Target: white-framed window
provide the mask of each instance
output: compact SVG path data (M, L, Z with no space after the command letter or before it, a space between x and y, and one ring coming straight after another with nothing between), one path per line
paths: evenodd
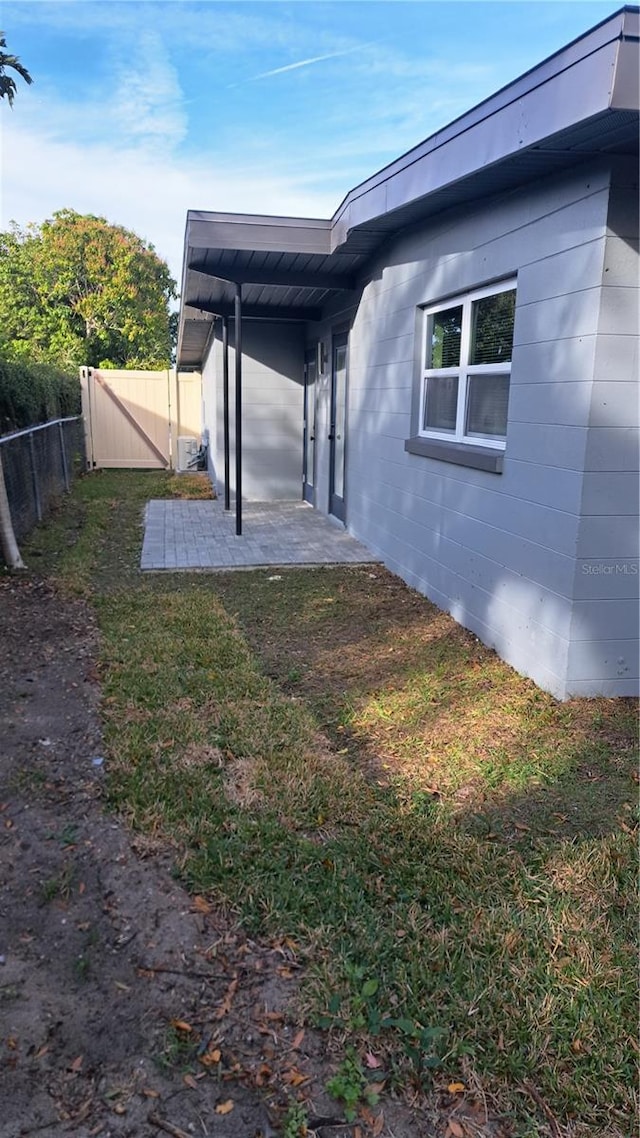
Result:
M423 374L420 407L419 434L424 437L486 446L501 449L505 447L516 294L516 280L510 280L466 293L424 310Z

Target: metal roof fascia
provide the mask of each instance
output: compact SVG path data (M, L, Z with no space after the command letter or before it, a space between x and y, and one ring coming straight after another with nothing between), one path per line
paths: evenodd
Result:
M633 35L640 7L627 6L620 9L503 87L389 163L349 191L339 205L333 215L334 223L348 202L351 196L373 185L387 180L395 169L401 169L410 161L415 161L425 148L430 151L447 140L487 116L487 108L491 105L493 113L513 100L515 96L519 97L573 63L608 43L624 38L628 23ZM560 57L564 57L563 67L556 66ZM533 77L537 77L535 82L531 82Z
M211 213L207 215L190 210L188 216L185 249L197 250L220 249L254 250L278 252L299 252L318 253L326 256L330 254L331 222L308 219L273 217L269 218L257 215L239 214L235 215Z
M420 197L467 176L482 166L498 162L517 150L507 151L504 138L518 138L518 150L534 145L565 127L609 109L621 48L625 42L631 47L631 41L623 39L625 25L633 29L637 24L638 8L622 10L474 108L350 191L334 214L333 250L345 241L348 231L408 202L412 197L393 193L393 183L403 179L407 183L425 180ZM599 74L584 81L584 68L592 70L597 55ZM457 159L444 179L441 172L447 165L446 155ZM426 163L438 151L437 170L429 170ZM481 161L477 160L477 137L481 139L484 151ZM526 123L525 106L532 121ZM409 169L414 171L412 178L406 175ZM565 121L553 122L554 115ZM496 116L502 120L497 130ZM420 175L415 169L420 164ZM553 91L548 87L554 81Z
M618 56L610 99L610 107L615 110L622 109L638 109L640 86L640 9L628 11L624 32L618 46Z
M188 242L189 220L189 212L188 210L185 225L185 232L184 239L180 298L186 296L188 265ZM185 309L182 303L180 303L178 325L178 332L176 344L176 367L178 366L181 357L185 322L187 318L185 314Z

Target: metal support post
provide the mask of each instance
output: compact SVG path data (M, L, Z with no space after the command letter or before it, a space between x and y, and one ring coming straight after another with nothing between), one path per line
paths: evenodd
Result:
M235 452L236 474L235 482L236 500L236 535L240 536L242 532L242 287L240 283L235 284L235 303L234 307L235 317Z
M60 444L62 465L65 488L67 492L70 490L70 485L67 461L65 445L63 425L62 422L58 422Z
M30 460L33 487L36 509L36 513L38 521L42 521L43 515L40 489L38 480L34 438L33 432L29 432L28 438L29 442Z

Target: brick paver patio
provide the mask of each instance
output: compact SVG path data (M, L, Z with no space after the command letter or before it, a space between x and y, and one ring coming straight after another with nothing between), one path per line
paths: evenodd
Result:
M151 500L146 507L144 539L141 560L141 570L218 570L257 566L310 565L345 563L370 563L379 560L340 526L333 523L302 501L243 503L243 534L235 536L235 511L225 512L221 501L175 500Z

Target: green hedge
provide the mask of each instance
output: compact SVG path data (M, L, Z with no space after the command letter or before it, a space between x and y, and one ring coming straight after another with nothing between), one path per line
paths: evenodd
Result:
M78 374L62 371L49 364L31 364L0 359L0 435L5 434L54 419L77 415L81 409L81 392Z

